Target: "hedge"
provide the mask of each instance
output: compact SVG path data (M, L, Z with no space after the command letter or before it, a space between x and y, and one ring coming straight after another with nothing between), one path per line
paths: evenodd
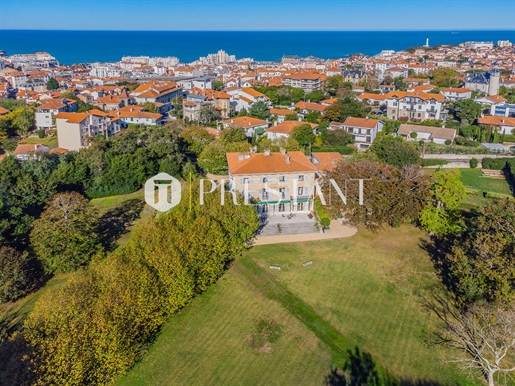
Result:
M448 164L448 161L441 159L422 159L420 160L420 164L422 167L435 166L439 166Z

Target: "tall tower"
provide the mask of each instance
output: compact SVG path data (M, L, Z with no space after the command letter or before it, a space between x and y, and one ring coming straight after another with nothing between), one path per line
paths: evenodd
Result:
M499 91L500 79L500 70L499 70L497 62L495 62L493 67L491 71L490 70L490 75L488 91L488 95L498 95Z
M424 46L424 47L428 48L429 46L429 37L426 37L426 42Z

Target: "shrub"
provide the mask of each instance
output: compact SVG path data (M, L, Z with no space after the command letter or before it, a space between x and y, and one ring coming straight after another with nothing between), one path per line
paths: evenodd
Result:
M445 145L450 146L452 143L452 141L448 139L444 142Z
M261 319L256 322L254 329L250 337L250 344L252 348L258 351L263 352L270 352L271 348L270 344L276 342L280 337L282 332L282 328L279 324L272 320Z
M330 223L330 218L326 217L324 217L320 219L320 221L321 225L325 228L329 227Z
M483 158L482 163L482 168L485 169L497 170L501 170L505 167L507 159L499 158Z
M418 134L415 132L411 132L410 135L410 137L414 139L417 138Z
M0 304L15 300L24 294L28 281L25 257L21 255L21 253L10 247L0 247Z
M474 169L475 168L478 166L478 160L475 158L471 158L469 162L470 166L470 168Z
M39 129L41 130L37 130L37 134L39 138L45 138L46 136L45 130L43 129Z

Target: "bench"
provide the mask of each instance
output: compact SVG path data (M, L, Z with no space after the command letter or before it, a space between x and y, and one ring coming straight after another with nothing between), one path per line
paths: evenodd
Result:
M303 264L304 268L305 267L312 264L314 262L310 260L311 261L308 261L304 263Z
M273 269L281 270L281 266L275 265L270 265L271 266L268 268Z

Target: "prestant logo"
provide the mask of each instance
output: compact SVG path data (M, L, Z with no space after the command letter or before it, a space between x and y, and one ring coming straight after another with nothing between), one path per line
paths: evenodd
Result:
M284 202L292 202L295 208L298 200L313 200L317 195L322 205L327 205L322 189L317 180L312 181L308 184L304 180L301 187L296 179L289 182L271 177L266 177L262 183L251 187L247 178L237 191L235 181L231 179L222 179L218 185L216 181L202 178L199 182L199 195L200 205L205 205L205 195L215 193L216 189L220 186L220 205L225 205L226 193L230 193L234 205L239 205L243 196L243 205L255 205L258 198L260 205L266 204L279 205ZM145 202L158 211L165 212L178 205L181 200L181 185L180 181L166 173L159 173L145 182ZM329 205L332 200L331 193L334 188L338 196L345 205L347 204L347 182L354 181L359 182L359 205L363 205L364 195L364 179L346 179L343 192L334 179L329 179ZM253 195L259 191L258 196Z
M181 185L180 181L166 173L160 173L146 181L144 191L145 189L145 199L146 203L158 211L165 212L171 209L180 203L181 199Z

